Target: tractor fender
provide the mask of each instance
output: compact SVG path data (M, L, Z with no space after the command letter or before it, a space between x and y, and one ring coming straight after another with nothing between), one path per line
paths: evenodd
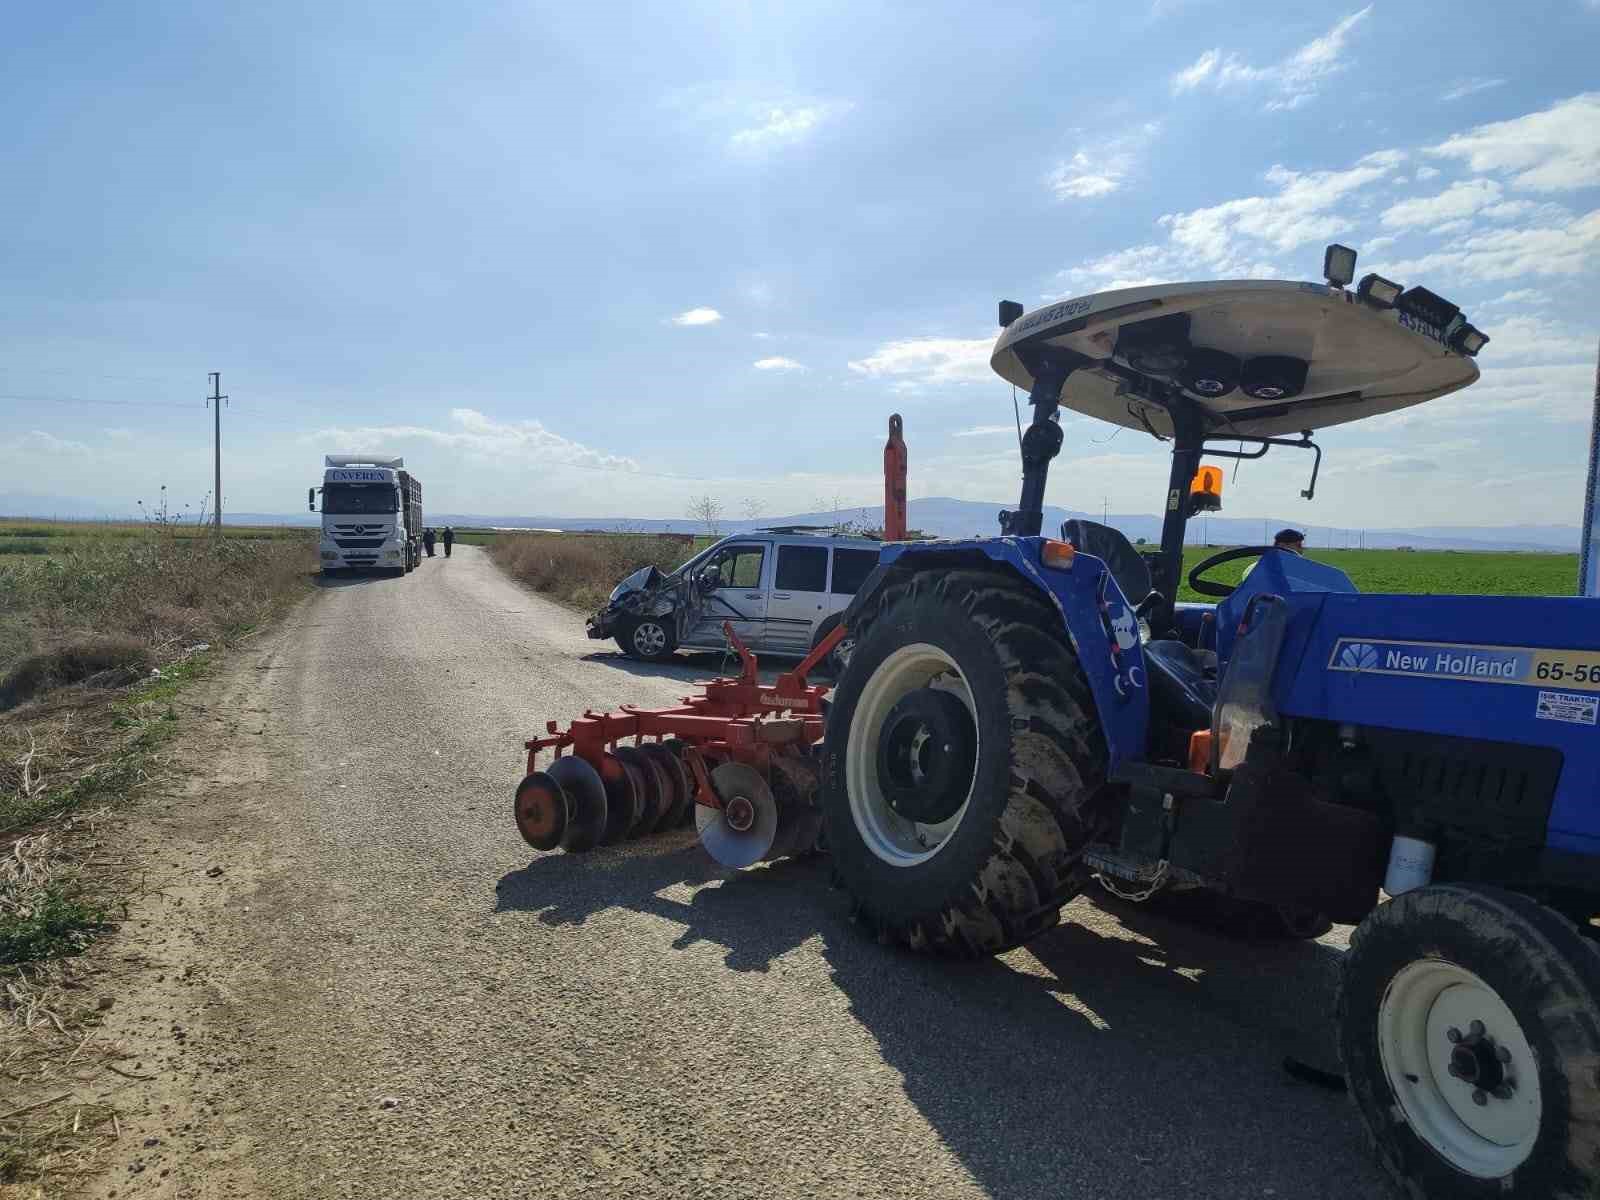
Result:
M1058 615L1067 640L1083 669L1102 725L1110 756L1109 769L1114 770L1124 759L1141 760L1146 750L1149 713L1148 681L1135 612L1101 559L1079 552L1068 569L1045 566L1039 556L1042 537L1003 537L953 541L894 543L881 548L879 565L870 573L843 614L843 624L852 626L885 589L921 572L976 568L1007 574L1045 595Z

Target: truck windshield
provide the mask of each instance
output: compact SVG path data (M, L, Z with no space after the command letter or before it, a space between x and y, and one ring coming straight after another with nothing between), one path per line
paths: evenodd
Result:
M324 486L322 512L332 514L391 514L397 512L397 491L394 485L389 483L360 484L356 483L331 483Z

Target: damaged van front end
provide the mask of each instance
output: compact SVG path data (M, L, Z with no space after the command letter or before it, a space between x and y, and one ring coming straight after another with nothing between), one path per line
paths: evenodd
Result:
M625 654L651 660L665 658L671 654L679 641L678 610L686 599L682 570L664 575L656 566L644 566L623 579L612 591L605 606L589 617L586 623L587 636L593 640L614 639Z

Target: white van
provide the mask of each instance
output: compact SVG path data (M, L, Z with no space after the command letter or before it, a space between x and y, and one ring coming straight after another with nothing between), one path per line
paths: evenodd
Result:
M678 649L720 649L724 646L723 623L729 621L742 641L758 652L801 657L830 632L853 595L878 562L879 543L871 538L839 535L791 527L726 536L665 576L653 567L642 568L619 583L605 607L587 621L589 638L613 638L626 655L645 660L666 659ZM836 649L829 665L836 670L847 660L852 644L847 637Z

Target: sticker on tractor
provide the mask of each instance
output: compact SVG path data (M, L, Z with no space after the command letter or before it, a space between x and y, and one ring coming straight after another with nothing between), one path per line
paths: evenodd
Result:
M1546 687L1553 682L1571 686L1600 688L1600 652L1428 642L1405 642L1341 637L1334 646L1327 666L1332 671Z
M1594 726L1600 723L1600 698L1586 694L1545 691L1541 690L1538 697L1535 715L1539 719Z

